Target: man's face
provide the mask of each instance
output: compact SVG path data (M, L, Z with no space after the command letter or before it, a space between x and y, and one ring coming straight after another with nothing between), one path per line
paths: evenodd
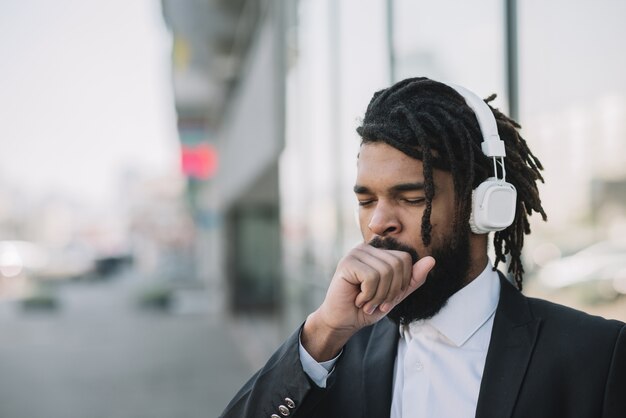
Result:
M440 170L433 170L433 176L435 191L430 219L432 226L432 245L428 248L424 247L421 235L422 218L426 205L424 186L423 163L382 142L362 144L358 160L355 191L359 204L359 224L365 242L369 242L375 237L392 238L415 249L420 256L431 255L432 247L436 248L444 242L446 237L451 237L455 208L454 187L451 174Z
M433 178L435 190L430 218L432 228L431 232L432 242L428 247L424 246L421 233L422 218L426 205L423 170L423 163L382 142L364 143L360 150L355 191L359 204L359 222L364 241L379 248L396 249L414 252L413 257L434 256L437 264L430 274L425 284L406 299L388 315L393 319L403 318L405 322L431 317L441 309L450 296L464 285L469 268L469 237L467 231L452 231L455 209L455 197L452 175L444 171L433 169ZM454 235L457 235L457 246L452 244Z

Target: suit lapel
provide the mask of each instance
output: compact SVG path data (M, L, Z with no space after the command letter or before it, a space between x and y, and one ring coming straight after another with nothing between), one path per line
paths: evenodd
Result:
M501 274L501 291L499 303L497 308L478 399L476 416L481 418L494 417L502 418L511 416L524 377L533 351L539 330L541 320L532 317L526 298L511 285Z
M393 381L394 365L397 352L398 334L398 327L390 320L385 318L377 323L373 329L363 359L363 389L365 405L365 417L382 417L389 416L391 407L393 388Z

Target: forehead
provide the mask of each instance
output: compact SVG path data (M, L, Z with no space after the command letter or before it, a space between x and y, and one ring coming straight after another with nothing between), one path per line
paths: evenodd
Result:
M419 182L423 181L423 163L419 160L410 157L395 148L383 142L375 142L373 143L366 143L361 146L357 163L357 184L369 183L370 182L388 181L396 183L413 182Z

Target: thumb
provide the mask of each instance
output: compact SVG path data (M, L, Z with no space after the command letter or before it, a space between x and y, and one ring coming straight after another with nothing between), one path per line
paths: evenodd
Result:
M405 298L414 291L421 286L422 286L426 279L428 274L435 264L435 259L430 256L425 256L419 260L413 265L412 270L412 274L411 279L405 293L402 298L403 299Z

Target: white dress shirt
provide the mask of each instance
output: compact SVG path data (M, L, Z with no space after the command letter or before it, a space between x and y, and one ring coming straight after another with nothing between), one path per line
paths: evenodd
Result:
M479 276L452 296L444 307L432 319L416 321L400 328L400 336L395 363L391 418L436 417L474 417L496 308L499 300L500 286L499 278L490 262ZM325 387L327 378L331 371L337 358L323 363L317 363L300 344L300 357L304 370L318 386Z

